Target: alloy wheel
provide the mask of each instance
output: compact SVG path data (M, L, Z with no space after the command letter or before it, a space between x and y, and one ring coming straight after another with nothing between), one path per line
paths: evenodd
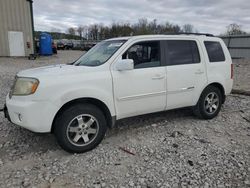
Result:
M96 118L89 114L81 114L71 120L67 127L67 137L71 144L75 145L76 146L85 146L91 143L96 137L99 130L99 124Z

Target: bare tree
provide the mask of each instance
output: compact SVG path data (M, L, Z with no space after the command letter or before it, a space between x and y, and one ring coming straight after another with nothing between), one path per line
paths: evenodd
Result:
M93 40L98 40L99 38L99 25L98 24L94 24L90 26L89 29L89 37Z
M84 31L84 27L82 26L78 26L78 28L76 30L78 34L79 35L81 40L82 40L83 33Z
M237 35L246 34L246 32L242 30L242 26L235 23L233 23L229 25L228 24L226 34L229 35Z
M76 29L72 27L71 27L69 28L68 29L68 33L71 35L76 35Z
M76 28L70 28L68 29L68 33L73 34L78 34L82 40L83 35L88 41L88 39L95 40L103 40L108 38L124 36L128 36L146 34L164 34L169 33L190 32L197 32L197 30L195 30L194 26L190 24L186 24L181 27L179 25L168 22L165 22L165 24L158 23L156 19L149 21L145 18L139 18L136 24L131 25L130 23L118 22L114 22L109 26L101 24L95 24L88 26L79 26Z
M194 26L190 24L185 24L184 26L183 24L182 31L185 33L193 33L194 31Z
M150 33L148 27L148 20L145 18L141 18L137 21L139 22L132 27L134 27L134 31L136 35L147 34L149 34Z

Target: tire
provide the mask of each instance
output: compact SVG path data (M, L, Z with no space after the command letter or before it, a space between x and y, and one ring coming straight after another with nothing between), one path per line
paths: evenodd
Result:
M70 107L62 112L56 120L55 123L55 128L54 133L59 145L66 151L72 153L81 153L89 151L95 148L103 139L105 135L107 128L107 122L105 117L102 111L94 105L90 104L78 104Z
M222 103L222 94L220 90L217 87L213 86L208 86L202 93L197 104L196 105L193 109L194 114L200 118L203 119L211 119L217 116L220 111ZM215 97L212 97L213 96Z

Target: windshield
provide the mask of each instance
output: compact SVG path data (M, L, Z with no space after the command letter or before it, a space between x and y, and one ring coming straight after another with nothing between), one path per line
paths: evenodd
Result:
M75 65L84 66L98 66L104 64L120 47L127 41L125 40L111 40L109 41L105 41L101 42L94 46L94 47L81 57L74 63Z

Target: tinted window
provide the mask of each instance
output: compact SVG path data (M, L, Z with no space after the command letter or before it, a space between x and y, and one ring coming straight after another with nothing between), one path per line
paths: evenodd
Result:
M160 66L160 45L159 41L151 41L149 42L143 42L135 44L128 49L127 52L124 53L122 57L124 59L133 59L134 61L134 67L137 68L142 68L155 67Z
M211 62L216 62L225 61L225 58L223 50L220 43L218 42L206 41L204 42L208 55L210 63Z
M197 45L195 41L191 41L185 40L187 41L179 40L170 40L166 43L168 43L168 48L169 64L172 65L191 64L200 62L200 57Z

